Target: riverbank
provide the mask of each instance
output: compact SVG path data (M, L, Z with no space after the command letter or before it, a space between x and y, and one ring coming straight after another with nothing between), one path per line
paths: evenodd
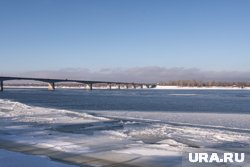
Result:
M250 90L250 87L243 87L245 88L237 87L221 87L217 86L207 87L188 87L172 86L163 86L157 85L156 88L152 88L154 89L165 90L163 89L170 90L179 90L177 89L184 90Z

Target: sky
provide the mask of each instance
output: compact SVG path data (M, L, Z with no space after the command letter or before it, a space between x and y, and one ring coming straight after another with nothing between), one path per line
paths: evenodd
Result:
M250 71L250 0L147 0L20 0L0 0L0 70L2 74L36 71L56 71L64 69L85 69L96 71L103 69L113 69L121 68L127 70L137 68L143 69L149 67L172 69L196 69L206 71L234 71L245 72Z

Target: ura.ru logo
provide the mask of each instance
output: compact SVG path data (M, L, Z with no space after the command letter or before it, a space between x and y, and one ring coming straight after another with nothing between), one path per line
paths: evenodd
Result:
M196 162L201 163L215 163L213 162L220 163L240 163L244 162L245 158L245 154L243 153L224 153L220 154L216 153L189 153L189 162L196 163Z

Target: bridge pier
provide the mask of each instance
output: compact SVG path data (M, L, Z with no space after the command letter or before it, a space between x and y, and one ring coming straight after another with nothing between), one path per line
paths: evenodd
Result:
M133 88L136 89L136 84L133 84Z
M112 89L112 84L108 84L109 91L110 90Z
M53 82L49 82L48 85L48 90L55 90L55 83Z
M118 88L120 91L121 87L120 84L118 84Z
M0 90L2 93L3 89L3 81L1 79L0 84Z
M93 90L93 84L91 83L86 85L86 89L91 90Z
M141 89L143 89L143 84L140 85Z
M129 89L129 85L127 83L126 85L126 89Z

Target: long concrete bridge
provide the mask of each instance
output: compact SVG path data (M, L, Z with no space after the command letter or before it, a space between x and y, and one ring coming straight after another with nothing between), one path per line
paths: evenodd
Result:
M131 87L135 89L139 87L140 88L145 88L143 87L150 88L151 88L157 85L153 83L143 83L125 82L116 82L102 81L98 81L80 80L76 80L60 79L56 79L38 78L33 78L15 77L0 77L0 91L3 91L4 89L4 81L18 80L22 80L37 81L48 83L48 90L55 90L55 83L70 82L80 83L86 85L86 87L90 90L92 90L94 84L107 84L109 89L113 88L112 87L112 85L117 85L117 89L121 89L121 85L122 85L126 87L126 89L130 89L128 88Z

